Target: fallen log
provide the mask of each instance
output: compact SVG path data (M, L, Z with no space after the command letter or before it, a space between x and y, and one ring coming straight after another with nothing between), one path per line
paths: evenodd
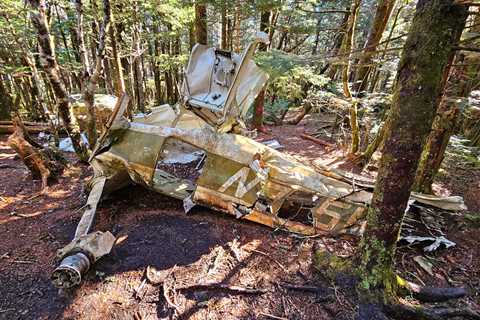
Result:
M331 148L335 148L335 144L330 143L320 139L304 133L305 134L300 134L300 137L304 139L309 140L318 144Z
M44 147L30 137L26 128L23 124L19 117L15 117L13 121L14 132L9 137L7 142L11 148L15 150L32 174L33 180L41 179L42 183L42 191L46 190L49 179L57 177L64 169L66 162L59 152L49 148Z
M38 124L36 125L27 125L23 127L25 127L25 131L32 134L33 133L47 132L51 131L49 126L45 124ZM15 132L15 126L13 125L4 124L0 124L0 134L11 134Z
M23 125L28 127L29 126L48 126L48 123L40 122L26 121L22 121ZM13 121L11 120L0 120L0 125L9 125L13 126Z

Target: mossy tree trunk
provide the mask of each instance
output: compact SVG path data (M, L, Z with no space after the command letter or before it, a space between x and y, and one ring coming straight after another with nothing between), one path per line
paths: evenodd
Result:
M404 49L399 66L391 109L390 119L373 198L367 214L367 227L359 249L359 259L361 263L359 268L360 282L358 287L361 299L360 318L366 319L371 317L372 306L381 303L389 303L396 300L397 284L393 267L396 244L418 164L425 140L431 128L437 106L442 94L445 81L444 75L450 64L454 55L454 47L459 39L467 18L468 6L455 4L455 0L419 0L409 34Z
M12 107L13 102L9 92L8 87L5 83L7 81L5 75L0 73L0 120L6 120L10 119L10 114Z
M379 0L377 6L373 24L365 46L364 52L359 61L359 66L355 75L355 81L353 88L356 92L366 90L368 84L367 79L372 69L371 65L378 45L386 28L388 20L395 4L395 0Z
M451 136L455 131L457 127L460 113L459 101L451 97L444 97L437 111L437 114L432 126L432 130L429 135L422 153L419 165L417 170L413 189L418 192L427 193L432 193L432 187L433 181L440 168L442 162ZM456 90L461 88L459 81L462 77L460 70L453 68L449 80L449 86L451 83Z
M461 111L462 98L468 98L478 77L479 66L480 60L477 53L467 53L459 52L451 71L448 80L445 96L440 105L429 136L426 144L422 153L421 160L416 175L414 186L415 191L426 193L432 193L432 186L434 179L438 172L443 161L450 138L458 129ZM480 15L476 14L469 31L476 34L480 32ZM476 39L472 44L476 46L480 45L480 40Z
M81 161L87 161L88 157L88 150L86 146L82 141L79 128L71 111L69 101L67 90L61 80L59 67L56 60L52 36L50 36L49 26L47 21L46 10L47 6L45 0L29 0L29 3L33 10L30 17L33 25L37 32L37 38L39 47L40 59L41 64L46 74L58 104L58 111L64 126L70 137L75 151Z

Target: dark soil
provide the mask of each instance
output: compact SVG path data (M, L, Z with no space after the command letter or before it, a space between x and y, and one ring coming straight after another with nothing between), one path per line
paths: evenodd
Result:
M352 319L358 309L352 280L344 279L335 284L327 280L321 270L316 270L313 263L314 248L324 248L344 257L350 257L354 252L356 240L332 239L304 239L259 225L235 219L200 207L194 208L187 216L183 211L181 202L134 186L118 191L100 204L96 229L112 231L118 238L118 243L110 255L101 259L87 275L81 286L72 291L59 291L52 286L49 277L55 266L55 252L70 241L81 215L86 196L83 191L83 184L91 175L90 169L80 163L69 153L70 166L46 194L38 194L40 181L32 181L29 172L6 144L6 135L0 138L0 319L167 319L175 315L185 319ZM445 225L446 237L458 244L453 248L440 250L432 255L434 264L432 276L423 271L412 259L416 255L423 255L420 247L403 247L399 250L397 266L399 273L410 280L433 285L466 285L474 292L473 296L456 303L469 305L476 310L480 309L479 287L480 253L478 243L480 231L466 223L459 215ZM307 162L332 161L344 151L326 149L322 146L297 137L304 127L285 126L273 128L270 135L261 135L261 139L277 138L286 148L287 152ZM263 294L251 295L222 290L179 290L183 286L214 283L268 290ZM478 200L478 189L456 189L471 171L451 178L452 194L464 195L468 206ZM167 277L163 284L156 285L144 280L147 266L152 266ZM321 287L318 293L288 290L283 283ZM166 294L177 307L173 307L166 301Z

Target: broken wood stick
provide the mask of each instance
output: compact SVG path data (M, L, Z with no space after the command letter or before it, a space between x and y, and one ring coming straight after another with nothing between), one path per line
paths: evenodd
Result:
M335 146L335 144L330 143L320 139L304 133L305 134L300 134L300 137L304 139L309 140L316 143L317 144L325 146L330 148L334 148Z
M241 294L249 294L254 295L263 294L269 291L265 289L260 289L248 288L237 286L231 286L223 284L217 283L213 283L211 284L197 284L175 288L178 290L185 291L200 291L215 290Z
M280 320L288 320L288 318L276 316L268 313L263 312L259 312L259 315L261 315L268 318Z
M286 289L294 291L300 291L318 294L320 294L328 297L329 296L333 298L332 293L334 292L330 288L314 286L304 285L298 285L287 283L280 283L280 286L284 287Z

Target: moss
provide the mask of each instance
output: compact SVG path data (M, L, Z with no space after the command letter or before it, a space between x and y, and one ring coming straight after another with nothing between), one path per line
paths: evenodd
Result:
M352 263L351 259L339 257L326 251L322 250L316 250L314 257L314 267L331 281L334 281L339 273L347 274L352 272Z
M397 277L394 272L392 266L394 253L392 249L385 246L383 242L374 238L367 241L365 239L361 242L360 247L362 254L360 264L356 271L360 279L358 287L359 294L367 301L382 301L385 303L390 303L396 300L398 286Z

